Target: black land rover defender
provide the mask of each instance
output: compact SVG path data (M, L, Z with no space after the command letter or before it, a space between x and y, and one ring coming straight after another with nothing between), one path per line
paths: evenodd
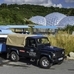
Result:
M36 35L27 35L27 36L23 34L16 34L12 35L8 35L7 41L6 45L7 43L7 56L10 57L11 60L13 61L17 61L22 57L24 57L34 59L39 62L40 67L45 68L50 68L51 64L54 63L59 63L63 61L64 59L65 53L64 49L56 47L51 46L47 37L46 36Z

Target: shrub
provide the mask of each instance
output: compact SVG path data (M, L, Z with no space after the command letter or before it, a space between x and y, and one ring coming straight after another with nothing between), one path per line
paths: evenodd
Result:
M60 34L53 36L52 35L48 36L49 39L52 45L60 47L65 49L66 54L67 54L72 51L74 51L74 36L72 35L67 34L63 35Z

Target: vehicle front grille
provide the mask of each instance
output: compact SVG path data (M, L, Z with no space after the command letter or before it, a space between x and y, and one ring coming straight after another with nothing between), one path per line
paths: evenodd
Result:
M62 57L64 55L64 51L56 51L55 55L56 53L56 57Z

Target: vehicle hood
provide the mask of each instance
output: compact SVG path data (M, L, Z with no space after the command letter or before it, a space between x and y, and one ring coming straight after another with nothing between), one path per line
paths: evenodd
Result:
M63 49L58 47L52 46L44 46L46 47L42 48L42 50L49 51L62 51Z

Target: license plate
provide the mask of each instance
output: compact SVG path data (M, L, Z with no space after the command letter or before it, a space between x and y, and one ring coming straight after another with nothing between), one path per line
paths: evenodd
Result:
M57 60L63 60L63 57L62 57Z

